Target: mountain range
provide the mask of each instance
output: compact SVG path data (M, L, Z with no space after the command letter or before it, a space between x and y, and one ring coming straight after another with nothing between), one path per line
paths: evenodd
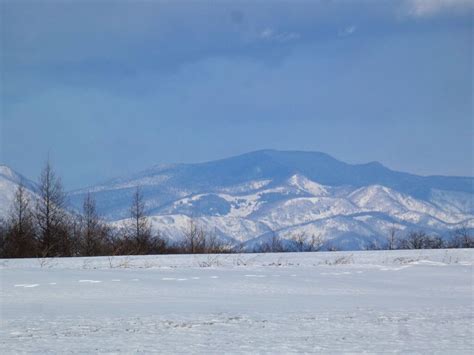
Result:
M360 249L377 239L385 238L392 227L402 230L421 230L443 236L460 227L474 228L474 177L421 176L394 171L377 162L362 164L347 164L324 153L314 152L263 150L207 163L162 165L125 177L114 179L101 184L69 192L69 200L72 208L80 209L85 194L90 191L95 197L100 212L111 224L119 224L128 217L131 197L137 186L141 188L153 228L172 239L179 239L191 219L207 230L228 241L241 243L250 248L275 233L285 240L303 232L308 236L318 235L340 249ZM5 214L16 184L21 178L34 195L35 184L5 166L0 166L0 214Z

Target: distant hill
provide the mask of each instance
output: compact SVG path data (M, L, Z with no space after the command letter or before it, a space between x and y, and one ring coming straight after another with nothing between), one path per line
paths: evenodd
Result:
M160 165L130 176L114 179L105 183L68 193L71 207L80 210L84 196L89 191L95 196L99 210L107 220L116 225L127 218L131 196L137 186L141 187L145 198L147 210L155 228L170 238L178 240L191 219L227 241L243 243L246 248L251 248L275 233L285 240L303 232L308 236L319 235L339 249L357 249L386 236L393 227L403 230L419 229L443 236L462 226L474 229L474 177L419 176L391 170L376 162L364 164L347 164L323 153L311 152L262 150L226 159L196 164ZM22 181L33 197L36 190L35 184L6 166L0 165L0 216L7 216L17 186Z
M441 235L461 226L474 227L473 177L420 176L391 170L376 162L364 164L346 164L324 153L291 151L262 150L226 159L196 164L161 165L126 177L116 179L85 189L73 191L70 195L71 202L78 208L85 193L90 190L95 195L101 212L111 221L127 218L131 195L137 185L141 186L145 196L148 211L156 228L173 238L179 238L190 217L223 238L244 242L250 245L267 237L274 232L285 238L297 233L320 234L343 248L359 248L371 240L384 237L392 226L402 229L420 229Z

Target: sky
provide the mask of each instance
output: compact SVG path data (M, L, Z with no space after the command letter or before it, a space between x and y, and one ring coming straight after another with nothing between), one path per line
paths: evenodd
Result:
M0 0L0 161L29 178L36 179L46 159L50 159L68 189L80 188L151 167L157 164L207 161L261 149L322 151L348 163L378 161L393 169L425 175L450 175L473 176L473 0L435 0L365 1L349 0L281 1L47 1Z

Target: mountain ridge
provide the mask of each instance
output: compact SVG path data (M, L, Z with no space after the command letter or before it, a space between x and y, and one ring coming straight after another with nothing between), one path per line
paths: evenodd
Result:
M90 191L96 199L99 211L113 224L121 224L128 216L130 200L136 186L140 186L144 196L148 214L154 228L174 239L179 239L190 220L194 220L223 239L246 244L249 249L275 232L284 239L298 233L319 234L337 244L339 248L362 248L366 244L383 237L393 225L400 230L419 228L434 234L445 235L455 228L466 225L474 229L473 177L420 176L392 170L377 162L361 164L348 164L338 160L325 153L315 152L260 150L225 159L193 164L174 164L158 165L142 171L87 188L71 191L69 197L73 207L80 210L84 195Z
M121 181L164 172L173 169L188 169L192 167L205 168L216 164L225 163L231 160L247 158L253 158L259 156L277 154L290 154L317 155L329 160L351 167L362 168L372 167L376 169L382 169L383 171L421 179L451 179L461 181L467 183L473 183L474 177L464 176L432 175L417 175L412 173L397 171L387 167L380 162L374 161L363 163L346 163L339 160L326 153L314 151L303 151L263 149L225 158L203 162L193 163L158 164L150 168L145 169L138 172L106 180L88 187L75 189L70 193L82 192L95 187L105 185L110 185Z

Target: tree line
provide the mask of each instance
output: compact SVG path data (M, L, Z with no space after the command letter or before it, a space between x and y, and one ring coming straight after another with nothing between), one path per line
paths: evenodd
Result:
M453 231L447 238L443 238L437 235L430 235L420 230L410 231L405 234L400 233L399 229L391 228L388 235L380 241L372 241L366 245L366 250L389 250L412 249L431 249L454 248L474 248L474 237L469 229L465 226L464 226Z
M68 210L66 200L66 194L59 178L48 161L42 171L38 181L38 188L33 197L21 181L15 192L10 211L6 219L0 221L0 257L7 258L49 257L131 255L183 253L227 253L232 251L230 245L221 241L216 234L207 232L192 221L183 232L183 238L178 242L170 241L151 228L151 224L146 214L144 198L140 187L136 187L131 199L128 218L121 226L114 226L103 219L98 213L95 199L90 192L86 194L80 212Z
M141 190L138 186L132 195L129 212L129 217L122 226L112 226L99 215L94 197L91 193L86 193L80 213L67 209L66 196L60 179L48 161L40 174L36 195L31 197L23 182L19 184L15 192L9 215L5 220L0 221L0 257L8 258L87 256L160 254L187 253L231 253L249 251L244 245L233 242L226 242L214 232L208 232L192 220L183 232L181 241L171 241L152 229L150 221L146 214L144 198ZM450 238L446 239L419 231L414 231L399 236L399 230L392 228L388 236L382 240L368 243L364 249L370 250L389 249L474 248L474 239L468 228L461 228L453 232ZM326 250L338 250L320 236L298 233L283 239L276 232L271 232L269 236L254 246L251 252L308 252Z
M361 248L365 250L393 250L416 249L468 248L474 248L474 237L471 232L467 227L464 226L453 231L447 238L443 238L437 235L430 235L420 230L409 231L403 234L400 229L394 228L390 228L388 235L362 243ZM253 248L251 252L306 252L329 251L339 251L338 245L331 241L327 241L320 235L308 235L304 232L296 233L285 238L280 237L277 233L271 232L270 238Z

